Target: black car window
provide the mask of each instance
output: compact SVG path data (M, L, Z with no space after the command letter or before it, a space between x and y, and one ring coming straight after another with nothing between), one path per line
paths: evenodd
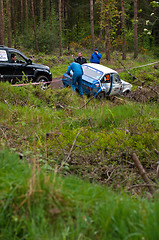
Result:
M0 62L3 63L8 62L8 58L6 50L0 50Z
M16 62L14 63L25 63L26 61L24 57L18 53L16 52L9 52L10 56L13 54L17 55L16 56Z

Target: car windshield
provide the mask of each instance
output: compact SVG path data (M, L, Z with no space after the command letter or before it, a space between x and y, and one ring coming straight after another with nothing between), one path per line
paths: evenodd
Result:
M100 78L103 74L103 72L89 66L85 65L82 66L84 74L84 75L88 76L97 80L101 79Z

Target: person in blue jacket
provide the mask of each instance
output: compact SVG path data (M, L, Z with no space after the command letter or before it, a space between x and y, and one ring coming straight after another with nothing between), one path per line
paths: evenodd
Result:
M72 83L72 90L75 91L76 91L76 82L78 82L78 87L80 96L83 97L82 81L83 70L81 65L79 63L73 62L68 66L67 70L67 74L70 75L70 70L74 71L73 72Z
M100 64L100 60L102 57L102 56L98 51L98 49L95 49L95 51L91 56L90 61L91 63L95 63Z

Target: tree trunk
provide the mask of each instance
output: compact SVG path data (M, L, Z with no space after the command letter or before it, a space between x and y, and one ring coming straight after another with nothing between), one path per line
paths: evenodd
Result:
M124 0L121 0L122 15L122 60L126 60L126 47L125 32L125 11L124 4Z
M28 0L26 0L26 31L28 34Z
M62 54L62 44L61 31L61 0L59 0L59 43L60 57Z
M15 13L14 0L11 0L12 8L12 20L13 28L14 42L14 48L16 48L16 24L15 17Z
M4 20L3 5L3 0L0 0L0 44L4 45Z
M134 58L137 58L138 54L138 38L137 29L138 25L137 18L137 0L134 0Z
M51 16L51 0L49 0L49 12Z
M7 33L8 37L8 47L11 47L11 17L10 4L9 0L6 0L6 8L7 22L7 31L8 35Z
M23 22L24 24L23 17L23 0L21 0L21 31L23 34L24 30L24 25Z
M43 22L43 0L40 0L40 24L44 23Z
M109 31L110 33L110 29L109 24L110 26L109 19L109 11L108 0L105 0L106 7L105 18L106 27L105 28L106 33L105 36L105 43L106 57L107 61L110 61L110 36Z
M34 9L34 4L33 0L31 0L31 1L32 15L34 27L34 31L35 43L35 47L37 52L39 52L37 39L36 28L35 18Z
M93 52L95 48L94 37L94 20L93 5L93 0L90 0L90 15L91 29L91 44L92 50Z
M66 1L62 0L62 25L63 31L65 28L65 2Z
M71 4L70 0L67 0L66 3L67 18L67 20L66 31L65 31L67 36L67 40L68 50L70 49L70 43L72 39L72 20L73 22L71 11Z

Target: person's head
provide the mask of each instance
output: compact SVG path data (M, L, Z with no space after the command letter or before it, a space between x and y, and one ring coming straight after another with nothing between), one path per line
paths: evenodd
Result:
M12 61L16 61L16 56L14 53L12 55L11 53L11 57Z
M98 53L98 49L96 47L95 52L97 55Z
M78 54L78 57L82 57L82 53L80 51Z

